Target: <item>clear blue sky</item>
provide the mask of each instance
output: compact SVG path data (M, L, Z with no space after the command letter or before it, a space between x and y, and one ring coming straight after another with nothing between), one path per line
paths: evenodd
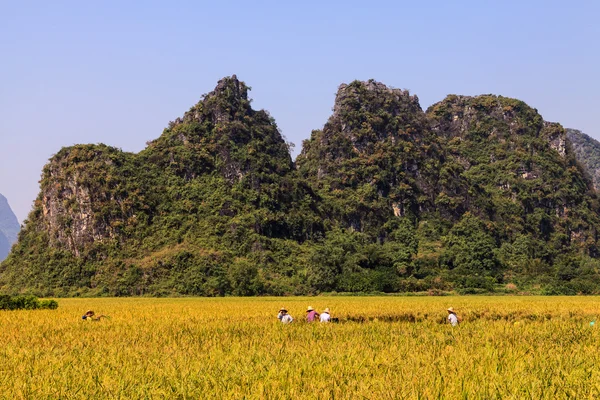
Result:
M490 93L519 98L538 109L546 120L557 121L600 139L600 123L597 115L600 104L600 1L507 0L501 1L291 1L41 1L37 2L0 0L0 192L6 196L21 222L26 217L39 190L38 183L43 165L62 147L80 143L104 143L137 153L147 141L158 137L169 122L185 112L222 77L235 74L253 88L254 108L266 108L276 120L283 134L296 145L296 154L312 130L321 128L330 114L339 83L373 78L394 87L405 88L418 95L424 109L451 93L471 95Z

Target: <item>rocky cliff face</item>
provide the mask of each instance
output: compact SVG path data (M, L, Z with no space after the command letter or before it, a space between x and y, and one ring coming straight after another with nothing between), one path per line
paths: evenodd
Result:
M181 197L168 176L183 180L175 184L180 187L188 182L196 182L216 172L231 185L238 184L255 189L272 182L273 176L282 176L292 171L291 156L274 122L265 111L255 111L251 108L246 85L233 76L219 81L217 87L181 117L170 123L168 128L139 155L127 153L104 145L79 145L63 149L51 159L44 169L40 198L36 202L42 228L49 236L49 245L58 249L67 249L80 259L91 247L118 243L128 239L125 230L134 230L140 225L149 224L157 216L152 213L159 203L168 204L176 203Z
M590 209L586 199L596 198L567 143L566 131L558 124L545 122L536 110L518 100L488 95L479 97L450 96L443 101L430 107L427 113L435 132L445 139L447 160L441 171L442 175L449 174L454 178L452 188L443 188L437 201L439 205L445 204L459 214L468 210L495 223L501 234L510 237L516 235L515 226L527 226L527 220L532 214L545 215L537 224L539 230L531 232L535 236L548 238L561 232L567 236L561 245L567 246L572 239L585 247L595 240L596 209ZM585 213L590 218L581 218ZM515 225L515 217L520 223ZM587 250L595 251L593 246Z
M570 167L577 169L573 155L567 152L565 131L560 125L544 122L538 112L519 100L488 95L479 97L449 96L443 101L430 107L427 113L435 132L445 139L448 160L442 171L454 177L454 188L443 188L439 202L446 202L460 214L473 205L483 213L494 214L499 208L489 203L497 195L501 198L513 199L517 204L523 190L534 190L545 201L521 203L524 212L532 212L536 207L550 208L560 215L571 203L580 201L588 188L582 180L581 171L574 172L577 177L574 181L562 179ZM551 186L568 191L575 188L576 198L549 199L544 191Z
M19 234L20 226L17 219L9 205L7 200L4 196L0 194L0 261L2 261L8 254L12 245L17 242L18 232Z
M182 117L172 121L161 137L151 143L142 155L159 166L168 168L189 181L200 175L217 170L231 184L242 181L247 177L255 179L257 174L274 172L279 175L285 175L292 170L292 161L286 145L273 119L264 110L256 111L251 108L248 96L248 87L234 75L220 80L215 89L206 95ZM252 184L256 186L260 184L255 180Z
M309 140L304 141L302 151L296 161L299 172L315 185L341 201L332 213L357 231L376 230L392 216L417 215L432 208L435 195L435 174L441 161L441 154L437 139L431 130L417 97L402 90L389 88L381 83L371 80L365 82L357 81L339 86L334 105L334 112L322 130L314 131ZM354 190L362 192L358 197L350 194Z
M139 203L140 193L146 190L142 187L132 187L130 166L133 156L118 149L102 145L79 145L63 149L51 159L44 169L41 184L41 192L36 204L36 211L44 230L48 234L50 246L68 250L78 257L87 248L96 243L108 242L119 237L123 226L127 223L135 224L135 205Z

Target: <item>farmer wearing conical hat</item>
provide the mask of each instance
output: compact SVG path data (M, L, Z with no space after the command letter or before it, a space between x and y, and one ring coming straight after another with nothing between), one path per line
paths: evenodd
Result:
M330 310L329 308L325 308L325 309L320 315L320 322L322 322L327 323L331 321Z
M308 306L307 311L307 322L310 322L308 323L315 321L315 319L319 318L320 314L314 310L315 309L311 306Z
M292 316L288 314L287 310L283 307L279 310L278 316L277 316L280 321L285 324L293 322L293 320Z
M447 309L448 313L448 318L447 316L448 323L449 323L453 326L457 326L459 323L459 318L456 314L453 308L454 307L451 307Z
M108 316L104 315L100 315L96 316L95 312L92 310L88 310L82 317L83 320L88 321L100 321L102 317L103 318L108 318Z

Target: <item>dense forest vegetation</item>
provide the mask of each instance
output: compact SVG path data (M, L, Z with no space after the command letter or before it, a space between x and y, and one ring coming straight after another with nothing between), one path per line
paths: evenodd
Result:
M26 310L47 309L51 309L53 310L58 308L58 303L54 300L40 300L34 296L18 296L0 295L0 310Z
M497 292L559 294L600 293L598 248L599 204L589 173L582 168L562 126L545 122L536 110L518 100L490 95L470 97L452 95L423 112L417 97L374 81L350 83L339 87L332 116L321 130L312 131L295 163L273 118L265 111L252 110L246 85L234 76L225 78L185 114L173 122L138 155L103 145L79 145L61 149L44 168L39 195L10 256L0 266L0 292L63 296L92 295L128 296L133 295L258 295L315 294L323 292L427 292L431 294Z

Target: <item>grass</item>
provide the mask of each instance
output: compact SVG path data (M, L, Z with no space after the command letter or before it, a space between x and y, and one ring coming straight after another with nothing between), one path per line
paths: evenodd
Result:
M598 327L588 324L600 314L600 299L595 297L358 297L175 299L128 298L122 299L61 299L59 310L0 311L0 399L136 399L140 398L211 399L322 399L511 398L553 399L560 398L592 399L600 397L599 355L597 349L600 338ZM341 319L339 324L305 324L302 315L309 304L320 310L330 306L333 316ZM443 323L448 306L453 306L464 319L461 326L453 328ZM297 320L291 325L278 324L276 313L284 305ZM112 319L86 323L80 317L89 308Z

